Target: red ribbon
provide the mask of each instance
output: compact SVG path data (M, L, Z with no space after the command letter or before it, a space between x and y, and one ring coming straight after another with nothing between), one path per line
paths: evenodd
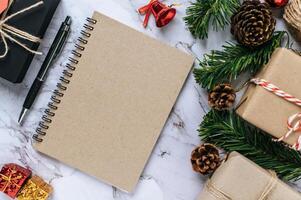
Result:
M176 10L173 8L171 8L174 4L170 6L167 6L162 3L158 0L151 0L148 4L138 9L138 12L142 15L146 15L143 24L143 26L146 27L148 23L150 15L152 14L154 15L156 19L156 23L157 27L162 27L168 24L174 17L176 13Z
M151 15L152 11L152 7L156 2L157 4L158 0L151 0L148 4L138 9L139 13L142 15L146 14L144 15L146 15L143 23L143 26L146 27L148 23L150 15Z

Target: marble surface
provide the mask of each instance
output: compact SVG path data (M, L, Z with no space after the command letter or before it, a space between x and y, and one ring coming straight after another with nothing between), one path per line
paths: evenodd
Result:
M34 172L50 182L54 189L53 200L165 200L194 200L201 191L205 178L198 175L192 171L189 160L192 149L201 142L196 131L203 116L208 110L206 93L195 82L191 73L177 102L174 107L160 138L141 177L136 189L132 194L127 194L116 189L59 162L42 156L33 150L31 143L31 138L55 86L76 40L86 17L91 15L93 10L97 10L122 22L146 34L170 45L194 55L201 59L203 54L212 49L220 49L224 41L232 39L228 29L217 33L210 32L210 39L203 41L195 40L186 29L182 19L185 14L185 9L189 4L188 0L165 1L166 4L179 3L177 17L170 25L163 29L159 29L154 26L154 21L152 17L146 30L142 26L143 17L138 14L136 9L148 2L145 0L62 0L44 39L40 48L42 52L47 52L56 31L67 14L72 16L74 21L72 33L62 55L49 72L48 78L39 97L25 123L22 127L17 124L17 119L25 97L31 84L39 69L44 57L36 57L22 84L14 85L0 79L0 164L15 162L31 168ZM279 19L278 29L283 29L283 22ZM0 193L0 200L9 199Z

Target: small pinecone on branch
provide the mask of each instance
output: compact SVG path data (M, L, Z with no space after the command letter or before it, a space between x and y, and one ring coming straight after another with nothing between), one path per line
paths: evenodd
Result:
M265 3L262 3L258 0L246 0L236 14L233 15L231 19L231 32L235 37L240 44L250 47L253 47L261 45L271 39L272 36L275 29L276 24L276 20L273 18L271 10L269 4Z
M221 160L220 162L219 152L217 148L214 145L210 144L203 144L192 151L191 156L191 160L192 166L194 171L200 173L204 175L207 175L212 173L219 167Z
M209 106L216 110L224 110L228 109L233 106L234 103L236 98L236 93L235 91L230 84L223 83L216 86L214 88L209 94L208 99Z

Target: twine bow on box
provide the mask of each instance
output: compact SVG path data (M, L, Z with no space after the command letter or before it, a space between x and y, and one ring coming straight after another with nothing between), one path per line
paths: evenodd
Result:
M206 186L206 190L213 196L217 199L220 200L233 200L233 198L228 194L222 190L215 186L215 184L210 180L208 180ZM258 198L255 199L257 200L266 200L276 186L277 184L277 176L275 172L273 171L269 171L271 177L269 181L264 189Z
M301 113L296 113L288 118L287 123L288 132L285 135L275 141L282 141L287 138L293 134L299 134L299 136L292 148L296 150L301 150ZM263 79L255 78L250 80L250 82L262 87L267 90L284 99L300 107L301 107L301 100L279 89L278 87L271 83Z
M19 40L21 39L35 43L39 43L41 40L40 38L32 35L26 32L16 28L7 24L7 22L17 16L25 13L29 11L42 5L44 1L40 1L30 6L19 11L8 16L7 15L8 11L12 4L14 0L10 0L8 8L5 10L0 19L0 35L2 42L3 40L4 48L4 52L0 55L0 59L5 58L8 53L9 49L7 39L15 43L26 50L27 51L34 54L42 55L42 52L36 51L31 49L24 44L20 41Z

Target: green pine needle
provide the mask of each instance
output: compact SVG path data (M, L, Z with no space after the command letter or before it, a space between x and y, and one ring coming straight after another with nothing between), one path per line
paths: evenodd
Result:
M282 30L281 32L275 32L271 40L263 45L256 48L249 48L241 45L228 42L227 44L223 46L223 51L215 50L210 53L205 55L203 60L200 64L201 68L198 68L194 70L195 79L202 87L210 90L217 84L223 82L230 82L236 79L241 73L246 72L250 72L253 76L262 66L268 62L272 54L276 48L281 47L284 36L288 33Z
M301 179L301 156L300 152L294 150L279 142L273 142L271 136L250 125L233 112L223 111L225 112L210 111L204 118L199 130L200 136L204 142L208 142L220 147L229 152L236 151L240 153L256 163L266 169L274 170L278 175L281 178L286 181L296 181Z
M210 24L212 25L214 30L217 31L220 29L224 29L226 25L228 25L230 21L230 18L239 7L241 2L238 0L198 0L191 5L191 6L187 8L186 12L187 16L184 19L187 26L194 37L202 39L208 38L208 31Z

